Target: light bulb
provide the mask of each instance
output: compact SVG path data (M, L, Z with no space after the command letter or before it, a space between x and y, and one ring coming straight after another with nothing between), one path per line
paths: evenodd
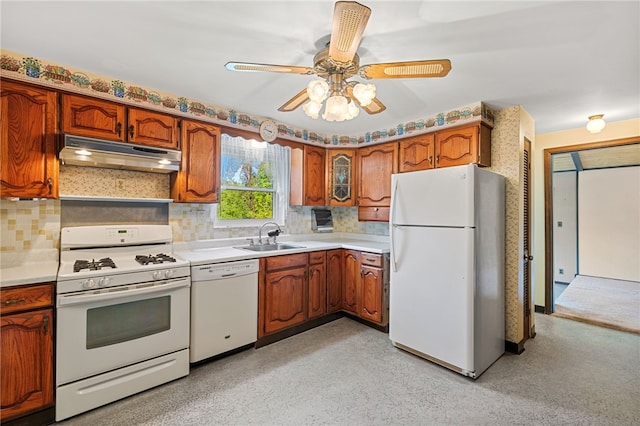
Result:
M315 102L319 103L323 102L326 98L329 91L329 87L326 81L322 80L312 80L307 86L307 93L310 99Z
M361 106L368 106L375 97L376 89L373 84L365 84L359 83L354 86L353 90L353 94L356 98Z
M603 115L601 114L599 115L594 115L589 117L589 120L586 126L587 130L591 133L598 133L604 129L606 122L602 119Z
M310 101L303 105L303 109L306 114L310 117L314 119L318 119L319 113L322 107L322 103L311 100Z
M323 118L328 121L343 121L347 118L348 112L348 107L347 100L344 96L336 95L337 96L332 96L327 99L324 113Z

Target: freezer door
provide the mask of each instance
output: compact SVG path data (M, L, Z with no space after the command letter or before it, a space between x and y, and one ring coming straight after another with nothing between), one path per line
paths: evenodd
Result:
M394 231L396 236L391 255L395 260L396 271L392 269L390 280L390 308L389 335L392 342L400 344L467 371L474 371L473 353L474 281L474 230L467 228L436 228L395 226Z
M392 224L402 225L471 227L475 226L474 217L474 189L475 165L462 166L405 173L392 175L392 194L390 218Z

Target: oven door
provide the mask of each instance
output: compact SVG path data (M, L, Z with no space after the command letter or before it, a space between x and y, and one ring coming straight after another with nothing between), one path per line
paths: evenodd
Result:
M58 386L91 376L187 348L189 344L190 290L190 278L169 280L91 291L57 295L57 364L56 382Z

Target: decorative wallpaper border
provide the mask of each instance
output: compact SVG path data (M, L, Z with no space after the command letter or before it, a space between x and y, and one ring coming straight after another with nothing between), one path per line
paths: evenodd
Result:
M257 132L263 118L209 104L205 104L197 100L153 89L144 88L135 84L52 63L41 59L2 49L0 59L0 76L11 78L45 86L60 88L73 92L109 100L114 100L131 105L141 105L146 108L199 119L221 125ZM494 123L494 112L482 102L478 102L448 111L400 124L393 128L377 130L360 135L332 135L320 134L307 129L294 128L280 122L278 124L278 136L285 139L319 145L353 145L385 142L415 134L429 133L441 128L478 121L482 121L493 127Z

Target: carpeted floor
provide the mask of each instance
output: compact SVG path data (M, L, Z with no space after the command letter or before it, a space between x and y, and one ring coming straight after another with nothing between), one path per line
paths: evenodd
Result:
M196 367L187 377L59 423L66 426L83 425L444 425L640 425L640 336L536 313L537 338L527 341L522 355L505 354L479 378L475 381L392 347L387 335L352 320L344 318L257 350L252 349Z
M554 309L554 315L629 332L640 333L640 282L588 276L578 274L555 302Z

